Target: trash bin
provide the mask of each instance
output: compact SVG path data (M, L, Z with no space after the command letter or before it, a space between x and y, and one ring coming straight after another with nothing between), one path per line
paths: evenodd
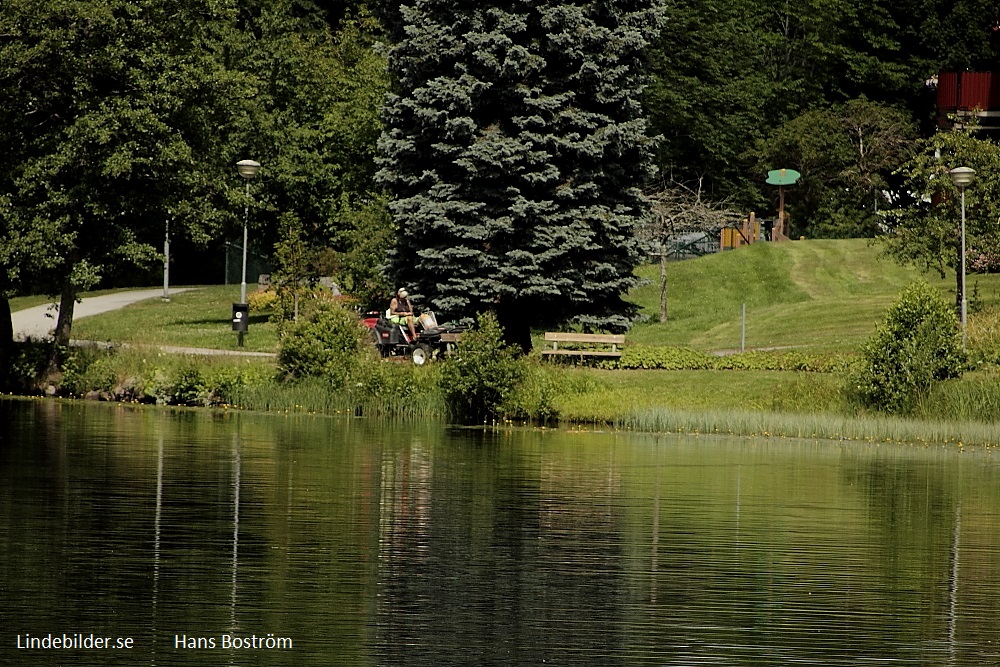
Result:
M232 303L232 330L238 332L243 333L248 330L249 307L248 304L242 303Z

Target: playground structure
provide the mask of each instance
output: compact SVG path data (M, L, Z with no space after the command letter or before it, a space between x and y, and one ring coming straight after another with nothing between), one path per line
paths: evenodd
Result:
M787 213L776 219L758 219L753 211L738 224L725 227L720 230L720 250L731 250L757 242L776 242L789 240L787 233L789 218Z

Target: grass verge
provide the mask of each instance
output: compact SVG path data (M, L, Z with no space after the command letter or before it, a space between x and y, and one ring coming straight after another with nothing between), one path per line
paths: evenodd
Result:
M238 299L238 287L217 285L202 287L172 295L170 303L152 298L132 304L120 310L91 316L74 322L73 339L109 341L139 345L162 345L216 349L237 349L237 335L231 329L232 304ZM249 331L245 337L245 351L276 352L278 336L276 326L270 322L267 315L251 314Z
M511 417L567 425L597 425L635 431L843 440L1000 446L1000 380L996 373L978 372L941 384L918 407L916 418L897 418L874 414L856 414L842 396L843 375L834 373L801 373L789 371L646 370L621 371L533 363L508 407ZM409 420L450 418L442 389L439 363L421 367L366 358L347 387L334 390L323 377L287 382L276 380L276 364L270 359L171 355L152 348L117 350L75 350L59 382L59 395L174 405L215 406L260 411L377 417Z

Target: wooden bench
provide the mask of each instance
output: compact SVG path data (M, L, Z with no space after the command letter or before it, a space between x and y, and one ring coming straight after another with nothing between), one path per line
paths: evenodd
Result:
M625 336L620 334L594 334L548 332L544 334L544 348L541 353L543 357L560 356L578 356L581 360L588 356L596 357L619 358L622 354L620 349L625 343ZM569 349L559 347L560 343L574 346Z
M440 338L441 342L445 344L445 354L449 354L453 352L456 344L461 341L462 333L458 332L446 332L441 334Z

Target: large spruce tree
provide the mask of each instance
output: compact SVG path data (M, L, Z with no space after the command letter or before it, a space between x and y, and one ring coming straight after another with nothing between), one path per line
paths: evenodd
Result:
M390 257L391 274L422 302L451 317L493 311L510 341L530 350L530 328L574 321L590 328L622 329L628 325L631 308L621 297L634 283L633 269L640 256L633 229L649 212L640 189L651 174L650 144L640 104L644 78L644 49L663 21L661 0L490 0L474 3L457 0L421 0L400 7L402 37L390 52L389 63L399 88L386 104L380 176L394 197L392 209L398 232Z

